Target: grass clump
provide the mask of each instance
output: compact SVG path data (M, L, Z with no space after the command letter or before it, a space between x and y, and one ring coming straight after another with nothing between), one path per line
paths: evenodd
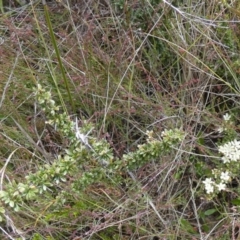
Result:
M0 215L1 239L183 239L238 239L239 177L239 62L239 39L238 34L239 14L237 1L214 1L203 3L196 1L122 1L118 0L104 1L85 1L64 0L60 1L33 1L29 2L13 1L0 1L0 38L0 109L1 170Z

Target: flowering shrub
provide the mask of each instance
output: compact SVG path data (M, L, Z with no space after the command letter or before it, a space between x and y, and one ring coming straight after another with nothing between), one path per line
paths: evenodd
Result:
M45 90L41 85L37 85L36 96L39 104L48 119L46 123L54 125L61 134L69 140L69 145L64 154L58 156L51 164L47 164L40 166L36 172L28 174L23 182L8 184L4 187L4 190L0 191L0 198L2 205L0 209L0 213L4 213L4 206L12 208L16 211L20 210L22 205L27 202L35 200L44 195L45 198L49 198L58 207L65 203L65 199L66 193L75 192L80 193L84 188L90 184L111 178L116 180L120 176L122 172L128 172L128 170L133 170L140 167L153 159L157 159L161 155L165 154L172 150L172 147L176 147L183 139L184 135L182 131L178 129L164 131L161 136L161 141L155 138L152 131L147 132L147 143L138 146L136 151L123 155L122 159L114 158L112 150L109 144L104 140L99 140L92 136L93 125L85 123L80 129L77 119L72 119L65 113L59 113L60 109L52 99L50 92Z
M239 141L235 139L228 141L220 146L218 147L218 151L222 156L218 165L218 168L213 169L212 172L211 177L205 179L203 182L206 193L208 194L210 198L214 197L217 194L222 191L227 191L227 184L231 182L233 178L237 176L240 169L240 141ZM228 128L234 123L231 121L231 117L229 114L225 114L223 117L224 120L223 127L221 127L221 132L227 132L226 137L230 139L235 135L231 133L229 134Z

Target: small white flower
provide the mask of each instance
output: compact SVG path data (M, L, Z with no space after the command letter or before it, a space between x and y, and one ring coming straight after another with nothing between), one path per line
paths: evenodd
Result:
M212 180L211 178L206 178L203 182L204 186L205 184L205 189L208 195L209 194L214 192L214 184L215 184Z
M226 188L226 184L221 182L222 183L217 184L216 187L217 187L219 191L225 190Z
M231 160L228 158L224 156L224 157L221 158L224 164L225 163L229 163Z
M220 176L220 179L224 182L229 182L231 178L228 171L224 172L222 172Z
M220 133L224 132L225 129L223 127L219 127L217 130L218 133Z
M223 115L224 122L225 120L226 122L230 120L231 118L231 114L230 116L227 112L225 115Z

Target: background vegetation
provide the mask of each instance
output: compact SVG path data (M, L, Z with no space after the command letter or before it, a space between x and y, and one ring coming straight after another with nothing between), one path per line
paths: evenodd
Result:
M220 164L218 146L239 137L239 106L240 76L239 43L240 29L239 25L240 9L239 1L151 0L77 0L47 1L46 6L40 1L1 0L0 5L0 129L1 205L1 239L97 239L150 239L239 239L239 206L240 202L239 177L234 176L226 192L221 192L210 198L201 183ZM231 123L227 123L222 116L231 115ZM73 134L78 131L77 124L82 131L80 137Z

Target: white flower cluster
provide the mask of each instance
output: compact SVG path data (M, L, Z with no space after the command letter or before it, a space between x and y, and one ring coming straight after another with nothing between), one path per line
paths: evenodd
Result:
M223 155L222 159L224 163L228 163L232 161L236 161L240 160L240 141L235 140L227 143L222 146L219 147L219 152L223 154Z
M217 183L213 180L211 179L213 178L206 178L203 182L204 186L205 184L205 189L208 195L209 194L214 193L215 188L218 192L219 192L226 189L226 183L227 183L232 180L231 179L230 175L228 171L224 172L221 172L220 177L220 181L221 182Z
M230 178L234 176L234 175L232 171L233 165L230 165L227 163L240 161L240 141L239 141L235 139L235 140L228 142L225 144L221 146L219 146L218 150L222 155L222 159L224 166L224 168L228 170L224 172L220 169L213 169L212 172L212 178L206 178L203 182L207 194L210 194L217 193L223 190L226 190L227 185L232 179ZM231 117L232 116L227 113L223 116L224 121L222 126L218 130L219 132L228 131L229 127L232 127L231 124L235 124L231 121Z

